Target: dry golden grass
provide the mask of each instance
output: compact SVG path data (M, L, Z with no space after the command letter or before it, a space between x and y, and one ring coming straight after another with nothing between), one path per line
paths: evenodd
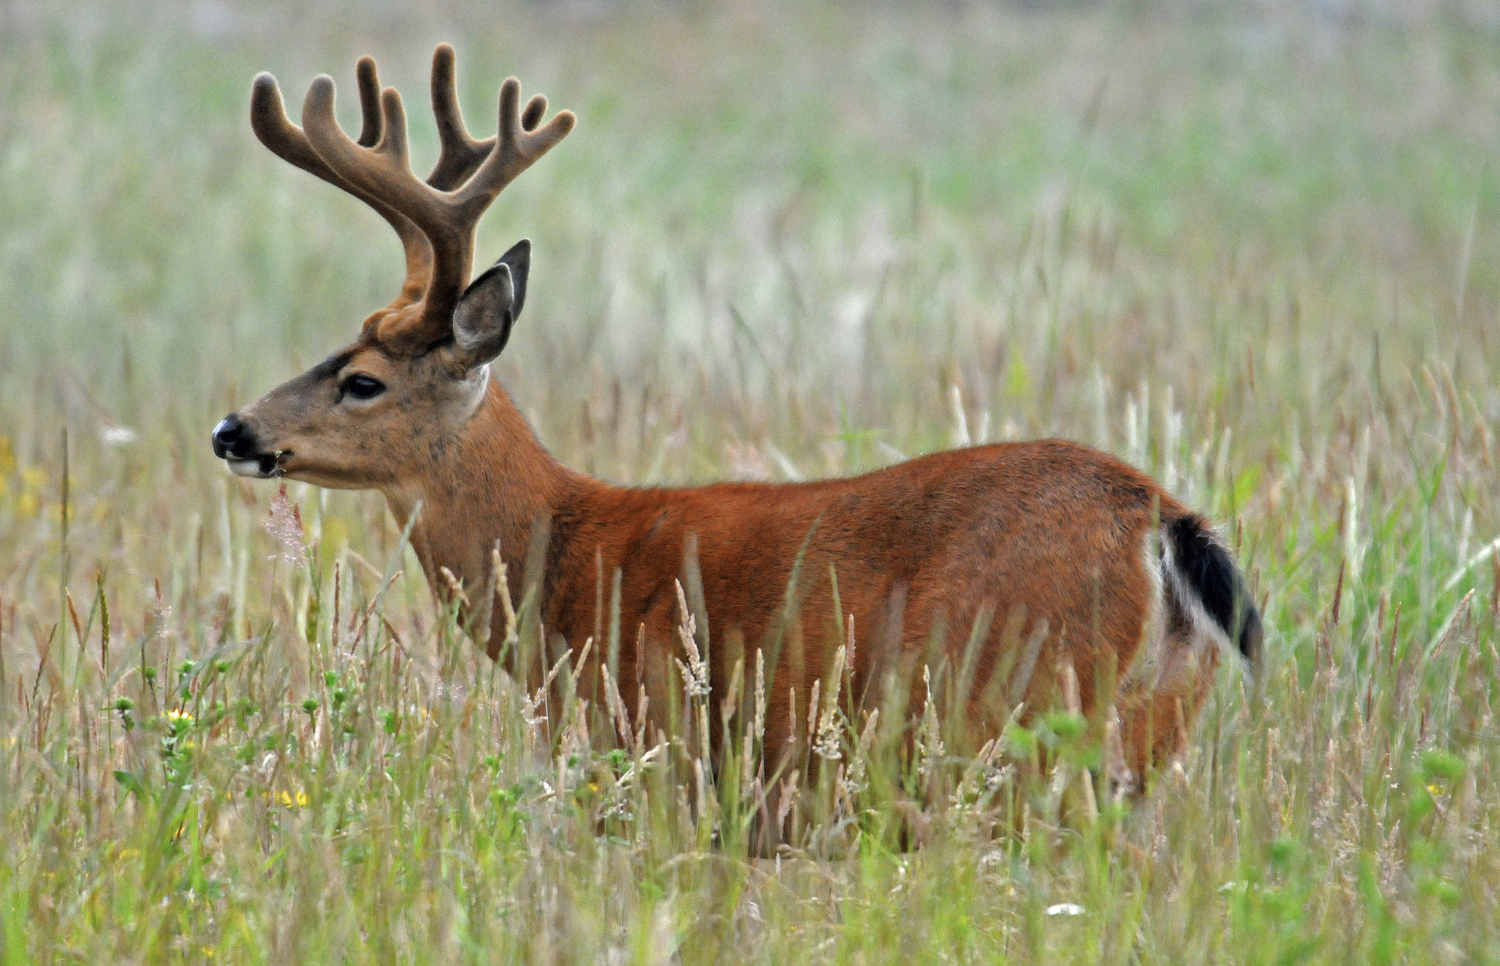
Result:
M1090 962L1483 961L1500 957L1497 671L1500 196L1490 162L1500 145L1500 49L1483 21L1346 22L1279 5L1242 10L1119 5L1055 12L969 6L450 5L417 14L392 7L203 3L0 4L0 821L14 843L0 862L0 961ZM528 234L537 245L528 307L499 375L566 463L625 483L849 473L964 441L1059 434L1121 453L1225 526L1266 606L1269 663L1261 692L1225 673L1185 760L1138 806L1071 823L1051 787L1021 780L1006 758L1048 745L1076 780L1093 755L1066 714L1008 734L1002 755L895 762L859 722L813 721L814 742L847 769L807 790L798 848L773 862L751 860L736 832L752 804L737 766L698 778L692 744L597 753L562 714L556 728L438 612L378 497L256 485L226 477L208 447L218 417L335 348L397 282L398 248L375 216L261 150L245 119L250 76L271 68L291 92L326 70L347 87L357 55L376 53L388 84L420 92L433 42L455 41L472 126L507 73L580 113L580 129L501 200L481 231L481 258ZM905 820L930 831L922 850L891 849L891 828ZM712 682L693 713L719 714L729 682ZM897 789L927 802L915 818L894 804ZM436 153L418 116L418 152ZM736 718L754 733L754 700Z

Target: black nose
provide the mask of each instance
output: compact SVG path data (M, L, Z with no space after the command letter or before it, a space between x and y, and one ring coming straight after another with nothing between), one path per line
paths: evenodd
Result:
M236 414L230 414L215 427L212 438L214 453L218 458L247 458L256 454L257 448L253 435Z

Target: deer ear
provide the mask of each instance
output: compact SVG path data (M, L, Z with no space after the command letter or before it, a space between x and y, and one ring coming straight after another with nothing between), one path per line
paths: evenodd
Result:
M529 269L530 241L523 239L510 249L490 268L473 281L461 296L454 311L453 328L455 344L465 367L474 368L490 361L500 354L507 342L514 323L523 306Z

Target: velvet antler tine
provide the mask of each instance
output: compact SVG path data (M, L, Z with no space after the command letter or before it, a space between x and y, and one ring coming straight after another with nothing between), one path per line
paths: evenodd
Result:
M576 123L576 117L571 111L560 111L545 125L533 132L523 131L519 108L520 82L512 77L503 84L499 96L497 145L471 179L453 194L456 205L475 221L506 186L570 132Z
M375 147L376 152L390 157L397 166L399 171L410 173L408 131L404 107L398 91L393 88L385 88L382 92L380 101L385 129L379 142Z
M366 173L360 157L375 154L378 146L362 149L342 130L337 121L335 113L336 89L333 80L325 73L315 78L309 87L304 99L302 114L302 124L306 137L316 153L341 177L365 191L374 194L379 183L361 175ZM382 200L389 203L393 200L381 194Z
M262 144L282 159L339 187L346 188L346 183L331 171L313 151L302 132L288 120L277 82L271 74L263 72L255 77L252 86L251 109L251 125L253 131Z
M530 99L522 113L521 122L522 129L527 132L534 131L545 114L548 102L544 95L537 94Z
M332 78L325 74L319 74L311 83L304 97L302 113L302 128L314 151L330 165L335 168L343 167L329 152L338 148L343 141L353 145L338 125L334 115L335 87Z
M502 150L508 154L518 153L520 149L519 105L520 83L516 77L509 77L503 82L499 95L499 112L497 135Z
M450 45L440 44L434 54L431 82L432 107L441 145L440 159L426 180L428 184L441 191L449 191L466 181L489 154L495 142L493 138L480 142L471 137L465 126L456 93L454 52Z
M573 130L576 125L577 117L572 111L559 111L544 127L531 134L529 141L532 156L528 162L528 166L550 150Z
M335 86L330 78L321 74L309 88L303 105L303 124L307 137L317 154L341 177L369 196L376 197L417 226L430 240L445 227L442 195L417 179L410 171L406 149L405 115L399 96L393 89L386 89L381 96L384 130L381 141L371 148L359 147L338 125L335 114Z
M448 44L439 44L434 53L431 77L431 98L434 117L442 144L446 147L451 143L472 143L465 126L456 93L456 67L453 49Z
M383 124L380 105L380 88L376 64L372 57L366 56L360 59L356 68L356 77L362 112L362 127L357 143L365 147L374 146L380 139L383 132Z
M273 75L262 71L252 82L251 126L258 139L269 149L284 160L360 198L373 206L389 219L394 213L374 199L357 190L329 167L311 146L303 130L294 125L287 116L278 84ZM367 120L373 111L376 118L376 127L380 126L378 92L367 94L362 89L362 108Z

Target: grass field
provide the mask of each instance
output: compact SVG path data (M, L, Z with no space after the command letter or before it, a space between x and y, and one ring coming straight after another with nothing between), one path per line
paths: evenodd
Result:
M1500 38L1482 17L1322 19L1300 6L1105 5L1047 12L986 4L441 4L420 15L395 4L0 3L0 830L0 962L1094 963L1489 962L1500 959L1500 553ZM424 86L433 43L454 41L470 126L487 134L497 83L509 73L580 114L579 130L507 192L480 229L480 259L527 235L536 244L527 311L497 371L552 450L571 466L629 484L852 473L965 441L1064 435L1123 455L1223 525L1263 602L1269 637L1263 688L1224 672L1184 759L1135 807L1067 808L1091 755L1065 715L1009 732L1001 756L922 759L906 771L861 743L858 720L836 737L844 779L808 790L803 839L775 861L745 854L739 785L695 775L692 747L592 749L575 727L555 726L437 610L380 497L251 483L228 477L207 444L213 422L345 342L399 284L399 246L376 215L262 150L246 120L250 77L272 69L295 105L314 73L334 73L351 127L353 62L367 51L408 98L419 162L436 157ZM1072 784L1030 783L1008 762L1049 746ZM898 820L929 830L918 851L889 847ZM890 803L894 786L927 790L915 818Z

